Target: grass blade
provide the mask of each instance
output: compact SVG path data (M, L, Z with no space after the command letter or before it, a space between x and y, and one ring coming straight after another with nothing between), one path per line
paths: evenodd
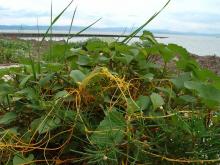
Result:
M49 44L50 48L50 59L51 61L52 51L52 32L53 34L52 30L52 26L50 29L50 40ZM51 11L50 15L51 13L50 18L50 25L52 25L53 19L53 1L51 0Z
M44 35L41 41L41 45L42 43L48 35L49 32L52 27L63 14L69 7L73 2L75 0L71 0L71 1L62 11L51 23L51 24Z
M73 23L77 9L77 7L76 7L72 16L71 22L68 35L67 40L65 44L65 48L64 52L65 64L66 62L66 57L67 47L69 43L71 33L72 29Z
M72 29L73 23L77 9L77 6L75 9L72 17L70 26L69 31L69 36L70 36ZM68 44L69 38L68 36L67 42Z
M70 39L77 35L78 35L85 31L95 24L103 18L100 18L94 22L80 31L75 34L73 34L68 38Z
M156 13L148 20L141 26L138 28L123 40L122 43L127 43L137 34L147 25L157 16L163 11L165 7L169 4L171 0L167 0L169 1L164 5L162 9Z

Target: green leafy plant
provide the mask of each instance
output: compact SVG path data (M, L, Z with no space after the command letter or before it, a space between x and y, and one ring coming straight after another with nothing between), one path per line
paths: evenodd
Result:
M220 78L212 72L202 68L198 64L183 47L173 44L164 45L158 42L150 32L144 30L139 43L130 44L126 43L136 32L122 42L117 41L109 43L95 39L89 40L81 45L75 45L70 43L66 45L54 45L51 56L55 59L47 58L49 54L44 54L43 60L30 59L19 68L0 70L0 76L10 75L10 80L0 79L0 132L1 164L113 164L216 164L220 161L219 126L220 86L219 88ZM40 65L40 70L36 69L36 63Z

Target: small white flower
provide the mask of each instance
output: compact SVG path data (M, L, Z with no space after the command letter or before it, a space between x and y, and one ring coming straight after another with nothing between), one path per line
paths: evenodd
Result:
M108 158L108 157L104 155L103 160L107 160Z
M102 51L101 53L99 53L100 56L104 56L103 55Z
M160 110L163 110L164 109L163 106L160 106Z
M7 82L13 79L10 75L5 75L1 78L6 82Z

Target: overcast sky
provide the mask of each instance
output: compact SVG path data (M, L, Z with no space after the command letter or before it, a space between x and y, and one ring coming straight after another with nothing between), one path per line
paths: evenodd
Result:
M69 8L56 25L69 25L71 21L71 16L76 6L78 6L76 17L74 25L88 25L100 17L103 19L95 25L98 27L129 27L138 26L142 24L165 4L168 0L75 0L71 7ZM163 29L182 32L215 33L220 33L220 0L171 0L171 2L163 12L154 20L148 25L148 29ZM51 0L0 0L0 24L13 25L37 25L37 16L39 20L39 24L48 26L50 18L50 6ZM53 15L56 16L71 0L53 0Z

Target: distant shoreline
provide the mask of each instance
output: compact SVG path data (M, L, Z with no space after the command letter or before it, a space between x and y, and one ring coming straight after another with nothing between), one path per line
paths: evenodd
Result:
M117 37L115 38L120 37L127 37L130 35L120 34L94 34L90 33L82 34L75 34L59 33L52 33L52 37L68 37L72 35L72 36L77 37ZM35 32L37 33L29 32L24 33L16 32L0 32L0 35L4 37L20 37L25 38L32 37L30 38L34 37L32 38L42 37L46 34L44 33L39 33ZM161 37L157 36L154 38L161 38L159 39L167 38L169 37ZM140 36L141 35L138 35L134 36L134 38L139 38ZM48 36L51 36L49 33Z
M0 31L6 32L9 31L23 32L24 31L46 31L49 27L50 26L44 25L38 25L40 26L34 25L1 25L0 23ZM167 29L143 29L141 32L144 30L146 30L150 31L155 34L164 34L181 35L185 35L204 36L215 36L220 37L220 33L204 32L193 32L175 31ZM138 28L136 27L95 27L91 27L87 30L93 33L97 33L101 32L108 33L127 34L129 34ZM53 26L52 29L53 31L57 31L68 32L70 28L70 26L66 25L61 26L57 25L59 26ZM72 31L76 31L77 32L87 27L85 26L73 26L72 29Z

